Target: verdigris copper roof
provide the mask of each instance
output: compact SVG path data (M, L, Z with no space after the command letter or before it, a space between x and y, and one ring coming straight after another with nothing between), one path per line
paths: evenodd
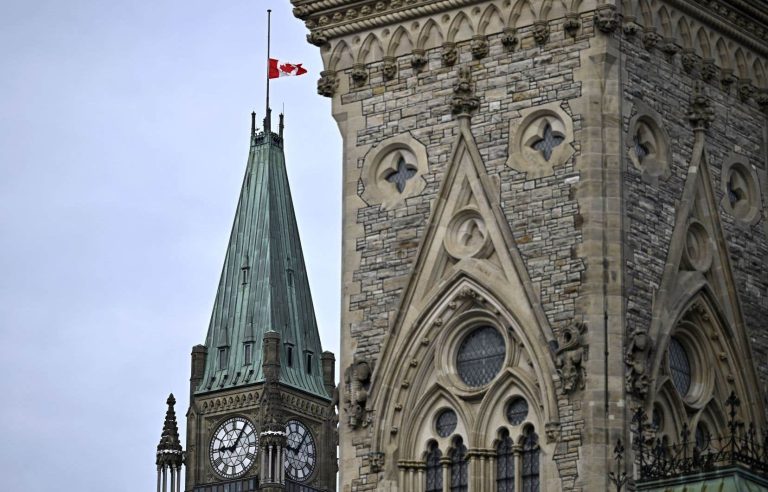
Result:
M321 365L321 345L287 176L283 147L283 120L281 114L279 134L271 132L268 115L263 132L252 132L249 157L205 344L208 350L204 377L197 389L198 394L254 384L264 380L261 364L263 335L271 329L279 333L281 340L281 383L324 398L330 398L323 384ZM246 351L250 351L250 364L247 358Z

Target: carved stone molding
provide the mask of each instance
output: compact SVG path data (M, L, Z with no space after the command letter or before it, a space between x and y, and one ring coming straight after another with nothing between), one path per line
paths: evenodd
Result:
M412 53L410 63L414 70L420 71L426 66L428 61L426 55L425 50L421 49L414 49Z
M693 49L687 48L682 51L681 56L681 62L684 72L691 74L696 70L698 62L698 58L695 53Z
M634 37L637 33L639 29L638 23L636 24L634 16L630 16L626 15L628 16L624 16L622 29L624 34L629 37Z
M755 97L757 103L762 111L768 113L768 89L764 89L757 93Z
M613 33L618 26L619 20L615 5L611 4L598 5L595 14L595 24L602 33L609 34Z
M357 87L363 86L367 82L368 78L368 71L364 64L356 64L353 68L351 72L351 77L354 84Z
M747 78L739 78L737 85L737 93L739 98L742 102L746 102L750 100L754 94L755 90L751 83L751 79Z
M474 95L474 84L472 81L470 68L465 67L459 68L458 78L454 85L454 96L451 101L451 105L452 113L460 117L470 117L479 107L480 102L479 98Z
M706 58L702 60L701 75L702 80L707 81L707 82L715 79L718 73L718 68L713 58Z
M643 44L646 50L650 51L654 49L662 39L660 35L656 31L654 27L647 27L644 29L643 40Z
M367 416L366 406L368 399L373 368L373 364L364 358L359 357L355 357L352 364L346 369L344 378L345 382L344 401L347 413L347 423L351 428L366 427L370 422Z
M549 443L557 442L560 436L561 424L560 422L547 422L545 425L546 442Z

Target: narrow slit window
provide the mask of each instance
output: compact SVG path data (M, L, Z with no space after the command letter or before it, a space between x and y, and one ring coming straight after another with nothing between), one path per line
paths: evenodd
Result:
M313 356L312 358L312 353L307 353L306 356L306 368L307 374L312 374L312 362Z
M227 365L227 349L228 348L224 347L223 348L219 348L219 369L222 370L226 369Z
M287 365L288 367L292 367L293 363L293 347L289 345L289 346L286 347L286 353Z
M245 343L244 347L244 351L245 365L249 365L252 364L252 343Z

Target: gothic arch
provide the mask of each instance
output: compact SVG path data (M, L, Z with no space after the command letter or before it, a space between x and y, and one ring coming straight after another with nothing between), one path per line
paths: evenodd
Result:
M458 42L470 39L474 36L475 31L469 18L464 12L459 12L454 18L449 27L446 41L451 43Z
M516 0L511 10L508 23L508 27L515 28L519 26L533 24L534 21L538 20L530 0Z
M694 46L690 28L688 22L685 17L681 16L677 24L677 28L678 36L682 44L683 48L687 49L692 50Z
M504 23L501 12L496 5L492 4L486 8L481 17L478 26L477 33L480 35L486 35L490 26L490 33L501 32L504 27Z
M347 43L342 40L333 48L328 65L328 71L339 71L351 68L354 63L354 60L350 49Z
M357 64L362 64L364 65L372 62L381 60L384 56L384 52L380 41L376 35L372 33L370 33L362 44L357 57Z
M443 42L444 36L438 24L434 19L428 19L421 30L416 45L416 49L425 50L440 46Z
M439 384L431 385L418 399L413 406L402 432L398 433L400 437L397 448L401 456L406 459L418 459L430 440L436 441L442 450L447 450L451 440L455 435L461 435L467 443L471 442L471 430L474 426L472 415L468 410L466 403L457 397L448 389ZM443 437L437 435L434 431L433 421L436 415L445 408L450 408L456 412L458 419L456 428L450 435ZM414 390L413 395L420 394Z
M541 8L537 20L541 21L545 21L549 20L549 16L553 5L553 0L543 0Z
M766 71L763 64L759 58L755 57L753 64L753 70L755 82L756 87L763 89L768 89L768 83Z
M646 28L650 28L654 26L654 21L653 16L648 0L639 0L639 13L642 18L643 24Z
M410 35L406 29L402 26L399 26L395 31L391 38L386 54L390 57L395 57L411 53L414 48Z
M742 79L746 79L750 78L749 67L746 58L745 54L741 48L737 48L735 52L735 60L736 64L735 69L737 76Z
M718 64L721 68L726 69L732 69L731 56L725 40L721 37L719 37L715 43L718 60Z
M657 13L658 23L658 27L662 35L667 38L673 38L674 34L671 19L666 7L662 6Z
M697 35L697 46L698 46L700 55L705 59L709 58L713 58L712 50L711 48L708 31L703 26L698 28Z

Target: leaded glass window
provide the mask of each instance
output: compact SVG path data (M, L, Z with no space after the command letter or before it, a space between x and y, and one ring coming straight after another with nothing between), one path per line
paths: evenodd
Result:
M497 485L497 492L514 492L515 488L515 462L513 448L513 441L509 435L508 431L504 430L497 445L496 451L497 471L497 475L496 479Z
M451 409L445 409L439 413L435 423L437 434L441 437L448 437L454 432L457 426L457 414Z
M527 427L524 432L523 438L522 461L522 492L539 492L540 488L539 465L539 453L538 436L532 427Z
M467 449L460 437L456 437L453 442L453 448L450 456L451 460L450 471L450 492L468 492L468 466Z
M691 367L688 355L684 347L680 341L675 338L671 338L670 341L668 353L669 366L673 383L678 392L681 396L685 396L689 390L691 382Z
M504 339L496 329L490 326L484 326L473 331L460 345L457 356L457 367L459 376L464 383L473 387L478 387L486 385L498 374L504 362L506 351Z
M527 401L521 397L515 397L508 405L506 415L509 422L513 425L520 425L525 421L529 410Z
M434 441L429 444L426 462L426 492L443 492L443 480L442 467L440 462L442 457L442 453Z
M564 141L564 137L554 132L551 125L547 123L543 132L543 137L535 142L532 146L535 150L541 151L546 161L549 161L555 147L559 145Z

